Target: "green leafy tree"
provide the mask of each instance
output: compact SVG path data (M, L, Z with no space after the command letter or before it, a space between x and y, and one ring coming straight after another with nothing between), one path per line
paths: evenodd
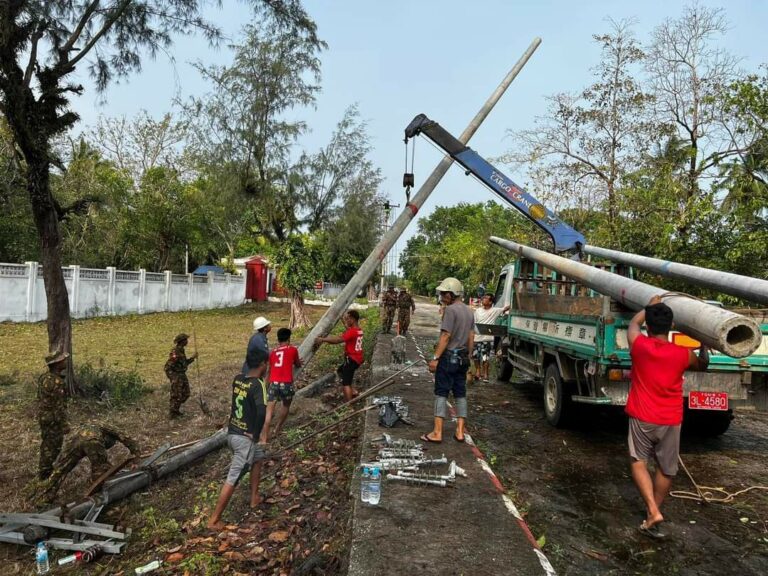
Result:
M0 118L0 262L22 262L37 259L39 255L39 243L34 230L34 224L26 193L25 171L24 160L14 143L12 135L4 119Z
M675 225L675 234L684 244L697 225L699 203L709 203L708 196L712 191L708 180L717 166L738 152L728 136L728 128L731 122L722 105L723 89L733 81L738 61L714 42L725 34L728 27L724 10L705 7L695 3L685 7L679 18L666 20L653 31L645 62L658 121L672 126L677 140L686 154L685 186L680 190L679 206L691 209L682 212Z
M277 279L280 285L291 293L291 311L289 323L289 328L313 326L305 312L303 293L313 288L318 279L318 264L320 257L317 247L312 237L306 234L301 235L297 234L289 237L275 246L271 252L271 258L277 268Z
M598 210L605 212L605 226L596 230L602 244L615 245L619 243L618 219L620 202L618 191L626 174L637 169L639 160L660 128L650 122L650 96L645 93L635 75L645 56L632 32L632 21L611 21L611 32L592 36L601 49L601 59L593 70L595 81L577 95L562 93L549 98L548 114L537 119L535 127L516 134L516 140L522 142L522 151L514 151L505 156L506 161L531 162L532 193L558 210L566 208L588 214Z
M14 142L24 161L24 181L41 247L41 256L46 295L49 350L54 351L71 350L71 326L68 296L62 270L60 221L71 210L57 201L51 190L50 171L52 166L63 167L53 150L52 142L72 127L79 118L69 107L71 97L82 94L84 88L73 81L73 73L80 67L86 67L98 90L103 91L113 79L127 76L141 67L143 53L153 55L170 47L173 35L201 31L212 43L220 40L221 32L201 15L205 3L199 0L62 0L54 2L39 0L8 0L0 3L0 111L8 123ZM265 0L261 5L266 5L281 21L314 35L315 28L296 0Z
M376 193L382 181L380 170L374 166L368 156L372 149L366 123L360 119L360 113L356 104L347 108L342 118L337 125L329 143L315 154L304 154L297 165L299 175L298 184L302 207L306 213L303 222L311 233L328 227L336 219L339 200L346 202L359 191L372 191Z
M458 277L464 284L466 290L471 291L481 282L488 286L493 286L503 265L513 259L513 254L487 241L491 235L531 244L550 242L515 210L505 208L497 203L490 201L485 204L461 204L450 207L439 207L428 217L419 221L419 232L409 240L399 262L406 279L416 292L429 295L434 294L434 289L445 276Z
M286 114L294 109L314 105L316 95L319 90L320 68L319 52L326 46L316 38L313 29L300 33L295 29L286 29L278 19L265 17L260 26L247 26L243 43L232 46L235 52L233 64L226 66L208 66L198 63L196 67L201 75L212 87L211 92L201 98L191 98L185 106L199 163L210 176L225 169L226 174L217 176L219 200L241 206L252 205L264 233L277 240L283 240L298 227L299 202L296 178L291 176L290 161L291 151L297 140L307 129L305 121L287 119Z

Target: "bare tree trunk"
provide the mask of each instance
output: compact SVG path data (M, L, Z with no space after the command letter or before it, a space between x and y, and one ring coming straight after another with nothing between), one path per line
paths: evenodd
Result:
M304 301L302 292L294 290L291 296L291 311L290 315L289 328L293 329L297 327L312 327L313 325L307 316L304 307Z
M71 395L77 391L72 366L72 333L68 293L61 264L61 238L57 211L50 191L49 174L49 163L45 160L30 163L28 158L27 181L27 188L31 201L33 215L40 240L43 275L47 304L47 327L50 353L67 352L71 355L67 367L67 380Z

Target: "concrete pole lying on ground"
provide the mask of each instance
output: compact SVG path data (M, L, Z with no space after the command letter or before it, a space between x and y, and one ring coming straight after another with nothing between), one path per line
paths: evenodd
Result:
M299 355L306 366L315 353L314 341L318 337L327 335L356 297L358 293L370 280L384 258L450 167L454 161L446 155L427 179L374 249L334 301L328 310L308 334L299 347ZM466 144L541 43L541 38L536 38L499 85L470 123L458 139ZM301 389L296 395L303 396Z
M227 429L221 429L209 437L201 440L186 450L166 460L160 465L141 471L109 486L104 488L101 493L77 504L68 505L66 512L66 516L73 519L83 518L93 508L98 508L122 499L135 492L148 486L154 481L167 476L198 459L224 446L226 442ZM14 534L0 533L0 542L23 543ZM64 510L59 507L42 513L52 517L61 515ZM13 526L14 531L24 526ZM35 543L25 542L31 545Z
M754 320L727 310L690 298L676 298L665 301L673 311L676 328L703 343L730 356L738 358L748 356L756 350L762 341L762 334L759 326ZM634 310L642 309L653 296L666 294L666 290L552 254L497 237L490 237L491 242L558 272L602 294L610 296L622 304Z
M581 250L585 253L628 265L656 274L680 280L692 284L709 288L747 300L764 304L768 304L768 281L761 279L685 264L587 245Z

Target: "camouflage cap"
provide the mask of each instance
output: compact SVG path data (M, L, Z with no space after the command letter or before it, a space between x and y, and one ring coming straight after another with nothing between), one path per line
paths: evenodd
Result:
M179 333L174 339L174 343L178 344L179 343L186 340L189 340L189 336L185 333Z
M47 365L51 365L65 360L69 357L69 353L65 352L55 352L57 353L50 354L45 357L45 361Z

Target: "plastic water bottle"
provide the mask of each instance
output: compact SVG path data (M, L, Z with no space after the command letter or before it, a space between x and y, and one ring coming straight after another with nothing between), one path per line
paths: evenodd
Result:
M371 475L370 468L366 466L363 469L361 479L361 501L366 503L370 503L370 493Z
M368 502L373 505L377 505L380 501L381 497L381 471L379 467L374 467L372 471L371 476L369 492L370 494Z
M36 560L37 574L45 574L49 573L50 569L49 561L48 552L47 548L44 542L40 542L37 544L36 555Z

